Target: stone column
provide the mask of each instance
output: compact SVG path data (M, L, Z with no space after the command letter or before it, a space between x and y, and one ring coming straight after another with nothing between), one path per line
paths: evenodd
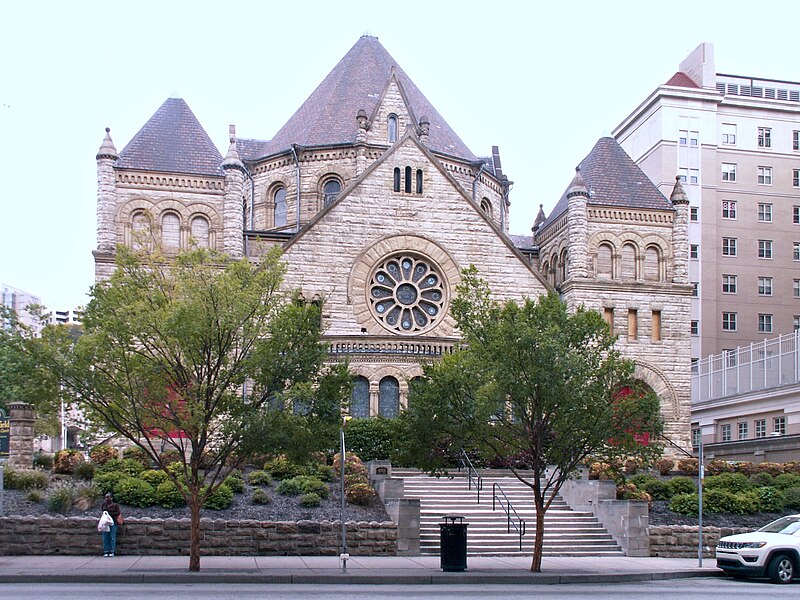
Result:
M588 215L587 204L589 197L589 193L583 181L579 168L576 168L576 173L567 193L568 205L567 221L568 241L568 261L565 279L580 278L588 277L587 259L588 247Z
M97 207L96 211L97 225L97 250L103 253L113 253L116 246L116 192L114 168L118 155L110 135L110 129L106 127L106 135L96 156L97 166Z
M678 175L670 199L676 211L673 227L673 252L674 258L673 283L688 284L689 240L688 232L689 216L689 200L682 186Z
M33 407L29 404L21 402L9 404L10 418L9 454L8 465L12 467L23 468L32 468L33 464L34 415Z
M223 251L234 259L242 258L244 254L244 244L243 240L244 230L243 205L243 195L245 175L245 167L239 157L236 147L236 140L232 135L228 153L222 164L222 168L225 173L225 190L223 214Z

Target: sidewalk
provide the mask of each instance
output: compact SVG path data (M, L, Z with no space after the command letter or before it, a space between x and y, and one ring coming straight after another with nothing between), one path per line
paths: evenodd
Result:
M438 557L350 557L345 574L342 570L338 557L228 557L210 556L201 558L201 572L189 573L187 556L119 556L111 558L98 557L49 555L45 556L0 556L0 583L189 583L372 584L445 584L450 583L513 584L608 583L714 576L721 575L713 559L704 559L702 570L695 559L604 557L581 558L567 557L544 557L541 573L529 573L530 557L469 557L466 572L442 572Z

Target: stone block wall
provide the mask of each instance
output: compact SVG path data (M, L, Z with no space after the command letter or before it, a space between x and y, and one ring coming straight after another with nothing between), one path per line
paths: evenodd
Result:
M257 555L262 556L301 555L308 556L336 556L340 553L341 527L340 522L266 522L247 520L233 521L201 519L201 553L207 556ZM0 555L96 555L102 552L101 534L96 529L97 519L84 517L0 517ZM169 519L131 518L126 521L125 531L118 536L117 553L123 555L189 555L190 519ZM396 556L398 551L397 526L390 522L348 522L347 527L347 543L349 553L354 556Z
M655 557L684 558L696 558L698 554L698 528L693 526L654 526L649 528L650 546L650 556ZM721 537L752 531L752 529L742 528L703 527L703 557L708 558L714 558L715 548Z

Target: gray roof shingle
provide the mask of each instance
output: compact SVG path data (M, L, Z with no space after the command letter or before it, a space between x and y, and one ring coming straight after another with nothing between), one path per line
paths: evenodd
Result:
M221 168L222 156L184 100L179 98L168 98L156 112L130 141L120 153L116 164L117 168L200 175L223 175Z
M362 36L326 77L296 112L264 147L262 157L286 151L294 144L302 146L320 146L355 143L357 131L356 113L363 108L370 117L378 104L389 81L393 70L404 91L416 119L426 116L430 120L429 148L433 151L474 161L476 157L467 147L380 43L376 37Z
M580 173L590 194L588 205L628 208L660 210L673 210L672 204L657 188L614 139L610 137L603 137L597 142L592 150L580 163ZM568 204L567 194L569 185L542 227L546 227L566 211Z

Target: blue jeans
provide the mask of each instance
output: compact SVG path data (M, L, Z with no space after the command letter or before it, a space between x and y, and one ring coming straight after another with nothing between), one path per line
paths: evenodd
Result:
M105 532L102 532L103 548L104 554L111 553L115 553L116 541L118 525L114 524L109 526L109 531Z

